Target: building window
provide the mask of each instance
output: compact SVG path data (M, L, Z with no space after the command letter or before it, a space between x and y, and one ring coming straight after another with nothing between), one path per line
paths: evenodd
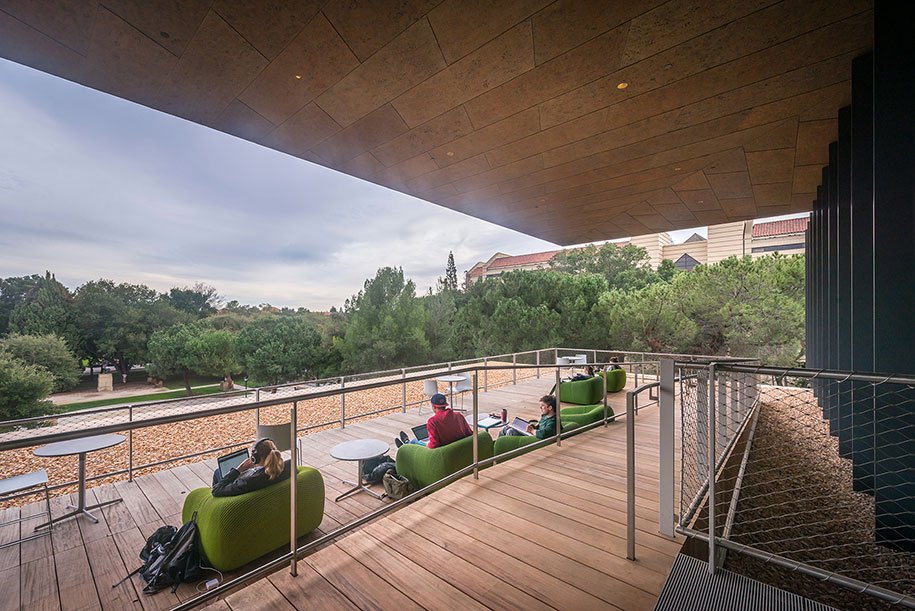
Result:
M701 263L695 259L687 254L683 254L675 263L675 267L679 269L689 271Z
M502 273L497 273L495 274L488 274L487 273L486 278L498 278L501 274Z
M795 244L775 245L757 247L753 247L751 253L757 253L783 251L801 249L805 249L805 243L793 243Z

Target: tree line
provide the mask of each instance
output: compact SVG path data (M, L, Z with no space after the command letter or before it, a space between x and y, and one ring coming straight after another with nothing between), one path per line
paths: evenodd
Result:
M90 281L71 292L50 274L0 279L0 420L48 411L47 393L71 388L79 381L79 358L112 362L124 378L134 364L146 364L151 376L182 379L191 395L190 376L247 377L252 385L273 384L563 345L592 349L690 353L757 357L770 364L789 365L804 359L804 257L735 258L682 273L668 260L654 271L643 248L607 244L563 251L544 270L512 272L459 287L452 254L435 289L421 295L400 268L383 267L338 309L326 313L221 302L215 288L200 284L160 293L143 285L117 284L107 280Z

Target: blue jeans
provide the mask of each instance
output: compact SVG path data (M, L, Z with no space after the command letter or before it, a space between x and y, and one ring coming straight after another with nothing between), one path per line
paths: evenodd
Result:
M417 439L413 439L406 442L408 444L420 445L425 447L427 444L427 442L424 442Z
M524 434L516 429L506 424L501 430L499 436L524 436Z
M221 480L222 478L220 469L217 467L214 471L213 476L212 483L211 487L215 487Z

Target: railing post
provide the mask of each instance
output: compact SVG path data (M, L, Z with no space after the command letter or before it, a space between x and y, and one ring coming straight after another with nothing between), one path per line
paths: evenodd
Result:
M708 572L713 575L716 573L716 551L715 547L716 531L715 519L716 515L715 469L716 449L716 439L715 430L716 426L715 393L715 363L709 365L708 421L708 500L708 525L709 529Z
M635 444L634 399L632 391L628 391L626 395L626 471L627 499L627 559L636 560L635 553Z
M402 379L404 380L402 384L402 413L406 413L406 380L405 382L406 375L405 368L402 368Z
M659 404L660 426L660 447L659 451L660 461L659 531L662 535L674 537L674 428L675 424L674 401L674 361L670 359L661 359L660 364L660 381Z
M256 428L259 427L260 419L260 407L256 407ZM255 390L255 402L259 404L260 398L260 387Z
M555 421L556 419L556 444L561 447L561 423L560 412L561 408L560 389L561 382L560 367L556 366L556 380L555 384L556 394Z
M716 420L717 426L717 438L720 450L723 451L728 443L728 437L729 433L727 417L727 372L718 374L716 384L718 395L716 400L717 412L717 416Z
M592 350L592 364L597 363L597 350Z
M128 444L128 481L133 482L133 431L132 427L129 431ZM129 404L129 422L133 422L133 406ZM49 520L51 517L49 514Z
M536 366L537 364L536 375L537 379L540 379L540 352L539 348L536 352Z
M290 549L292 556L290 563L290 574L297 577L297 466L297 450L296 445L297 423L297 401L293 401L293 406L290 411L290 434L291 438L290 477Z
M606 378L608 370L608 366L604 366L603 375L603 403L604 411L603 415L604 421L604 427L608 426L608 405L607 380Z
M473 449L474 479L479 479L479 470L478 466L479 458L479 440L477 435L478 429L479 388L478 381L478 372L475 371L473 375L473 391L472 395L473 401L473 441L472 445Z
M341 429L345 427L345 391L341 395L341 410L340 425ZM340 381L341 390L343 390L345 386L345 379L342 375Z
M484 368L484 386L483 388L484 392L487 392L488 386L488 366L487 364L488 360L485 356L483 360Z
M738 378L739 374L733 373L729 373L728 378L730 382L730 399L728 415L730 422L732 422L739 425L742 421L739 410Z
M513 371L512 369L513 377L513 385L517 385L517 378L516 361L517 353L513 353L512 355L512 359Z
M708 451L707 443L708 439L708 418L709 408L708 369L701 369L697 371L696 382L696 454L694 458L699 479L706 475Z
M342 392L340 395L340 428L345 430L346 426L346 393ZM346 379L344 376L340 376L340 390L346 389Z

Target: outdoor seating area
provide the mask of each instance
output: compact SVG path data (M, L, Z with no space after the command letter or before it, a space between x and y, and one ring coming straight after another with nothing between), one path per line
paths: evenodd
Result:
M116 588L111 587L140 563L137 555L146 538L161 525L181 526L196 510L201 543L214 568L224 571L223 580L244 572L283 552L289 537L288 482L237 497L215 498L208 492L216 460L207 460L135 477L135 479L85 489L85 503L102 505L95 513L98 523L83 515L55 523L50 536L18 543L38 520L32 517L47 507L43 501L0 511L0 522L27 519L0 527L0 544L12 543L0 550L0 585L14 595L0 602L0 609L63 604L78 600L80 606L164 608L194 596L198 591L190 584L181 584L174 594L164 591L151 598L140 595L144 584L136 576ZM353 479L353 464L339 461L330 454L332 447L343 442L373 438L391 440L401 431L425 422L430 411L414 408L402 413L394 413L299 437L298 444L299 464L298 489L299 509L297 525L300 545L374 511L387 502L362 493L336 499L350 489L345 480ZM419 488L471 463L473 442L470 438L436 450L410 444L396 451L392 442L390 454ZM538 398L550 390L552 376L544 377L480 393L480 414L506 409L510 417L533 418L538 416ZM498 426L479 433L480 459L492 456ZM53 519L66 514L65 507L80 495L75 493L50 500L50 509ZM624 392L610 398L617 410L623 409ZM426 464L422 455L435 452L443 457ZM530 436L503 439L537 439ZM382 487L371 487L380 495Z

